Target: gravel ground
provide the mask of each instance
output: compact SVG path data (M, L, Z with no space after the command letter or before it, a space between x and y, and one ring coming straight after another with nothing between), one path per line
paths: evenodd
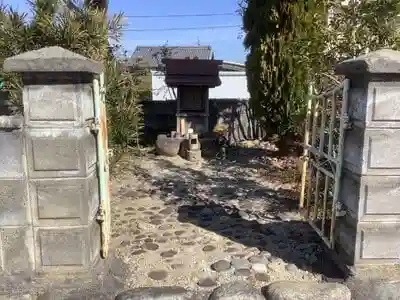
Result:
M293 198L295 186L289 179L285 184L274 179L288 167L286 161L270 158L264 155L256 155L248 148L235 153L238 160L217 161L211 160L193 163L184 160L179 157L165 157L148 155L138 158L126 156L114 167L113 192L113 233L112 246L117 254L129 267L128 287L159 286L178 285L193 289L210 289L218 285L237 280L245 280L257 287L265 286L269 282L281 280L308 281L320 282L323 275L330 277L338 275L338 271L324 254L322 245L318 237L296 212L297 200ZM296 163L291 162L291 168L296 170Z

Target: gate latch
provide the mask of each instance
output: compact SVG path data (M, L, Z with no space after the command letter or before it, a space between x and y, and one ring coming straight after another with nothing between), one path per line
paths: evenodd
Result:
M347 113L345 114L344 114L342 118L343 118L344 128L345 130L349 130L352 129L353 125L353 124L350 119L350 118Z

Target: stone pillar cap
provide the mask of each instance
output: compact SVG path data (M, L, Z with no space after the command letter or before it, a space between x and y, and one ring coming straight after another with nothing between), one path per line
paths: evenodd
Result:
M337 64L335 67L335 73L338 75L347 75L352 74L356 75L361 74L400 74L400 52L395 50L387 49L381 49L358 57L354 59L349 59Z
M54 46L52 47L47 47L32 51L27 52L8 58L4 61L3 68L5 72L19 72L23 73L32 72L82 72L86 73L99 74L103 71L103 67L101 63L95 61L58 46Z

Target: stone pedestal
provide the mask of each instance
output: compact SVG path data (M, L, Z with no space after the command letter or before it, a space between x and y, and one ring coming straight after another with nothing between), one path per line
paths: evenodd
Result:
M345 216L338 218L335 234L337 251L347 264L356 266L375 264L398 264L400 257L400 52L389 50L380 50L355 59L342 62L336 68L336 72L345 76L350 79L349 101L348 113L353 128L345 133L343 170L341 181L341 190L339 200L346 210Z
M2 270L7 273L21 272L26 273L87 271L99 256L100 240L99 226L95 220L99 202L96 168L97 161L95 136L91 134L90 127L94 114L92 84L93 76L101 71L101 65L84 57L58 47L50 47L26 53L7 59L4 64L5 71L22 72L24 85L23 89L24 123L22 131L7 133L0 132L0 153L7 161L0 161L0 229Z

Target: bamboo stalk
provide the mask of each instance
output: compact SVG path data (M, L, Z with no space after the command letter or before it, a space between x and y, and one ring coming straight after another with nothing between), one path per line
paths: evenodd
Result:
M302 208L304 207L305 189L306 183L306 179L309 157L309 149L308 145L310 132L310 123L311 113L313 101L313 89L312 85L310 85L309 90L309 96L307 102L307 109L305 127L304 144L303 155L303 159L301 175L301 187L300 198L299 207Z
M313 111L313 118L311 136L311 145L315 146L316 139L317 123L319 112L319 101L317 100L316 99ZM310 210L311 199L312 183L312 173L310 169L309 176L309 181L308 190L307 194L310 199L307 202L307 213L306 211L307 218L309 218ZM318 173L319 168L316 168L316 172Z

